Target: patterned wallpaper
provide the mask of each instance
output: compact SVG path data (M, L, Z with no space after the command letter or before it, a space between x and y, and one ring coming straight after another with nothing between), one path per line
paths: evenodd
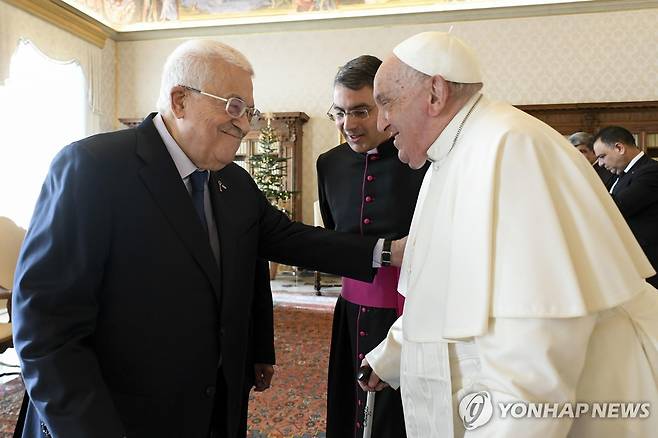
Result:
M471 44L479 52L485 77L485 88L491 96L518 104L650 100L658 99L658 8L642 11L620 12L474 21L454 23L453 32ZM402 39L424 30L448 30L449 24L420 24L389 27L369 27L345 29L252 34L222 36L221 40L243 51L252 62L255 69L255 97L258 108L267 111L304 111L311 117L304 130L303 201L303 219L308 222L313 221L312 203L317 197L315 174L315 161L318 155L336 144L337 135L332 123L323 115L331 103L331 83L337 67L353 57L366 53L383 57ZM160 70L167 55L181 40L170 39L133 42L118 42L118 117L141 117L153 110L158 91Z

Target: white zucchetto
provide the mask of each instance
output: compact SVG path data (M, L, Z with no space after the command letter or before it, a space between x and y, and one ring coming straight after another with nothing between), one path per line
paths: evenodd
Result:
M447 81L461 83L482 83L482 78L477 57L473 49L456 37L444 32L432 31L417 34L403 41L394 48L393 53L404 63L418 71L431 76L440 75Z

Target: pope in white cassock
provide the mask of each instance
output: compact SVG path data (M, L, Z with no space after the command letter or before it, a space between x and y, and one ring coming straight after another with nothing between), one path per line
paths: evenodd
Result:
M536 437L613 438L658 436L658 292L644 280L655 273L590 163L554 129L505 103L492 101L481 93L482 78L474 52L460 40L446 33L430 32L413 36L398 45L378 70L373 89L379 110L378 128L394 135L400 159L417 169L428 159L433 163L426 175L418 199L404 256L399 291L407 297L404 313L390 330L387 339L365 357L374 371L367 385L371 390L387 384L401 389L408 437L413 438L482 437L521 438ZM559 408L540 411L549 418L515 418L502 410L513 402ZM460 414L458 404L466 395L482 390L480 399ZM492 418L484 425L478 419L485 398L492 402ZM583 402L579 412L561 409L568 403ZM627 411L601 404L610 402L622 404ZM514 414L523 417L523 405L515 405Z

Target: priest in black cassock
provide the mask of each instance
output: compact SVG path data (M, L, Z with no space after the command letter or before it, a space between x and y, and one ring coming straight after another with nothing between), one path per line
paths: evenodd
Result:
M335 79L333 103L327 114L347 141L322 154L317 161L318 183L320 211L326 228L363 235L379 236L388 239L398 239L408 234L417 197L427 165L419 170L413 170L398 160L397 151L389 134L377 132L377 110L373 96L373 79L381 61L376 57L364 55L350 61L339 69ZM356 382L356 373L364 356L384 339L390 327L402 312L404 298L397 293L399 268L388 266L388 260L382 256L382 263L372 284L343 278L341 294L337 301L334 314L328 377L327 438L361 438L363 434L363 418L366 396ZM379 438L406 437L400 392L389 388L377 393L372 431L372 436Z

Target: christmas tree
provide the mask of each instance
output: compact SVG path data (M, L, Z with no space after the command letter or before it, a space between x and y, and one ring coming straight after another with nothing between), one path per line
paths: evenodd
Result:
M276 206L287 214L291 214L285 207L285 201L291 198L293 192L286 189L285 180L287 173L287 158L279 156L279 141L276 132L271 126L271 119L268 118L266 127L262 129L258 141L257 152L249 158L251 169L251 173L258 186L272 205Z

